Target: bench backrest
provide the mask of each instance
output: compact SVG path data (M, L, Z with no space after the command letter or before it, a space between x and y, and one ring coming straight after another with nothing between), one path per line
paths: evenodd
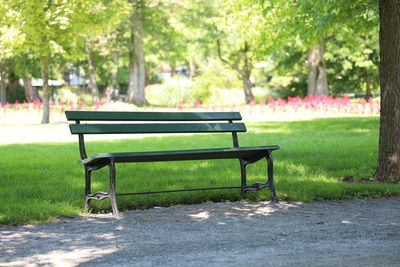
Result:
M71 134L78 134L81 154L82 159L87 157L85 152L83 134L122 134L131 133L135 134L152 133L191 133L224 132L232 132L233 146L238 147L237 132L247 132L244 123L234 123L233 121L241 120L242 118L239 112L139 112L93 111L66 111L65 113L68 120L77 122L69 125ZM91 121L96 123L82 124L81 121ZM99 121L113 122L111 123L97 123ZM229 123L223 122L208 122L211 121L226 121ZM125 123L115 123L121 121ZM128 122L137 122L135 123L126 123Z

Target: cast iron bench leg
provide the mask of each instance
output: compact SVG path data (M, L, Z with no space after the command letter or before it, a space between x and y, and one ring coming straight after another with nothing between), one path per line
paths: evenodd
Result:
M268 171L268 186L270 190L273 203L274 202L279 202L277 197L276 195L274 183L273 174L273 159L272 154L270 151L269 153L266 158L267 158Z
M244 187L247 185L246 176L246 169L247 163L244 161L240 159L239 162L240 160L241 176L241 184L242 188L241 189L241 197L243 197L243 195L244 195L246 191Z
M85 166L85 212L87 212L88 213L90 209L90 200L89 196L91 193L91 170L89 170L89 168Z
M110 180L109 187L109 195L111 202L112 207L113 215L118 215L119 213L116 200L115 185L115 164L113 159L110 159L109 168L109 176Z

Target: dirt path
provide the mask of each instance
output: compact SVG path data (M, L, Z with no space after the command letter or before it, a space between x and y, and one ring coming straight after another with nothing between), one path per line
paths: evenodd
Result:
M118 218L107 215L93 215L70 219L61 219L56 222L42 225L0 228L0 266L166 266L357 266L400 266L400 197L390 199L360 199L345 201L328 201L311 203L287 202L272 204L268 202L258 203L216 203L128 211Z

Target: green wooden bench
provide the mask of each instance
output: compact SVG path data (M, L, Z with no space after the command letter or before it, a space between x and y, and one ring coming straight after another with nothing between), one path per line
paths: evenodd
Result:
M79 138L80 162L84 166L86 182L85 191L85 210L89 212L91 200L101 200L107 198L111 200L113 214L118 214L116 196L127 195L170 192L234 188L241 189L241 194L251 190L259 190L265 187L269 187L273 201L278 201L275 192L274 184L272 151L278 149L280 146L269 146L239 147L237 132L246 132L245 123L233 123L242 119L240 113L236 112L125 112L103 111L65 111L68 121L75 121L75 124L69 124L71 134L77 134ZM196 188L173 190L129 193L116 193L115 163L196 160L210 160L212 159L239 159L241 171L241 186ZM233 143L233 148L216 148L189 150L113 153L101 153L87 156L84 139L84 134L138 134L171 133L220 133L229 131L232 135ZM268 180L264 182L258 182L248 186L246 182L246 166L263 158L267 159L267 174ZM92 194L91 189L91 172L105 167L109 166L109 193L99 192ZM81 124L81 121L88 121L92 123ZM219 121L227 121L222 123Z

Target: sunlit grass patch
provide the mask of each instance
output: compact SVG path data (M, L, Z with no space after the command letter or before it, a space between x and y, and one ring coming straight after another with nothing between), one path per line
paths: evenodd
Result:
M277 194L280 199L289 200L308 201L330 199L344 199L358 197L383 197L400 195L400 185L384 184L345 183L340 181L342 177L368 178L373 175L377 159L378 137L378 117L367 118L340 118L285 122L259 122L247 124L249 132L239 135L240 146L278 145L282 148L273 153ZM2 191L0 202L0 224L36 223L51 220L59 216L73 216L83 212L84 196L84 176L83 167L78 164L79 154L78 147L77 143L47 143L6 145L0 146L0 187ZM199 161L117 164L117 193L217 186L240 186L240 168L237 160L209 160ZM87 143L88 153L164 150L231 147L232 143L230 134L198 134L151 137L122 140L96 141ZM235 201L240 199L240 190L235 189L146 195L119 197L118 202L120 209L143 208L184 204L200 203L208 201ZM248 166L248 184L266 180L266 161L262 160ZM93 191L108 191L108 168L93 172ZM268 190L246 193L245 200L253 201L270 200L270 195ZM93 212L108 212L110 208L110 201L92 201Z

